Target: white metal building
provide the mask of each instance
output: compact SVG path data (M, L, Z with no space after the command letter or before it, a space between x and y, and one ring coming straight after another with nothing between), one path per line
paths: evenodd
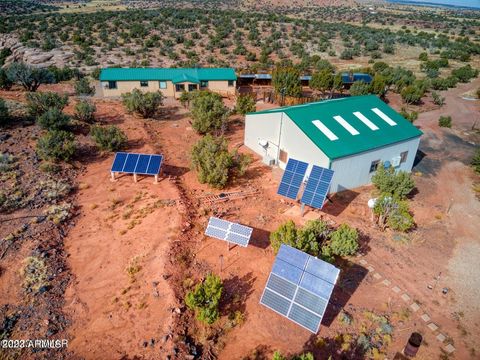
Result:
M265 159L267 164L277 164L284 170L289 157L315 165L331 169L335 171L330 190L334 192L355 188L370 183L372 175L380 162L391 165L400 170L411 171L422 132L376 96L369 95L329 100L267 110L246 114L244 144Z

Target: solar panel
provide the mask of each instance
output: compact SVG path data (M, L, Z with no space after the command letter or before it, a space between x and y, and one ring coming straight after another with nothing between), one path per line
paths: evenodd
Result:
M287 245L281 245L261 298L260 303L312 332L317 333L339 273L339 269L332 265Z
M205 231L205 235L212 237L245 247L248 245L253 229L249 227L214 217L210 217L209 222Z
M305 175L308 165L307 163L297 160L290 158L287 163L287 165L278 189L277 193L284 196L295 200L299 191L300 187Z
M163 161L163 156L154 154L140 154L132 153L118 152L115 156L111 169L112 174L118 172L126 173L144 175L158 175Z
M328 169L324 168L314 165L311 172L304 190L301 201L303 203L319 209L323 207L330 185L334 173L333 170Z

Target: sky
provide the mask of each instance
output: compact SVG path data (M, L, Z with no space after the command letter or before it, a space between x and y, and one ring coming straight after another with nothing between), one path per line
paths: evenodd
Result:
M471 7L480 8L480 0L410 0L408 1L415 2L427 2L432 3L449 5L458 6L466 6Z

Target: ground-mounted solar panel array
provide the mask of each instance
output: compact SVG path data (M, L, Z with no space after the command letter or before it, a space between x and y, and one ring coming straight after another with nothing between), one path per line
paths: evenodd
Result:
M118 152L115 156L111 169L111 173L124 173L144 175L158 175L163 161L163 156L154 154L142 154L132 153Z
M246 247L250 240L253 229L249 227L214 217L210 217L209 222L205 231L205 235L218 239L226 241L230 243Z
M287 165L279 186L277 193L283 196L296 200L298 193L308 167L308 164L304 162L290 158L287 163Z
M301 202L312 207L320 209L323 207L326 197L327 197L332 178L333 178L334 171L329 169L324 168L314 165L310 174L301 199Z
M260 303L281 315L314 333L318 332L321 322L340 271L334 266L330 264L287 245L282 245L277 255L265 288L261 298Z

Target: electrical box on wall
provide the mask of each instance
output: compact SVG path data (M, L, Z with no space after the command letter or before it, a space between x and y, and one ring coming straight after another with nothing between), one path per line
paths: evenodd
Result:
M401 158L401 156L396 156L391 159L391 164L393 167L397 167L400 166Z

